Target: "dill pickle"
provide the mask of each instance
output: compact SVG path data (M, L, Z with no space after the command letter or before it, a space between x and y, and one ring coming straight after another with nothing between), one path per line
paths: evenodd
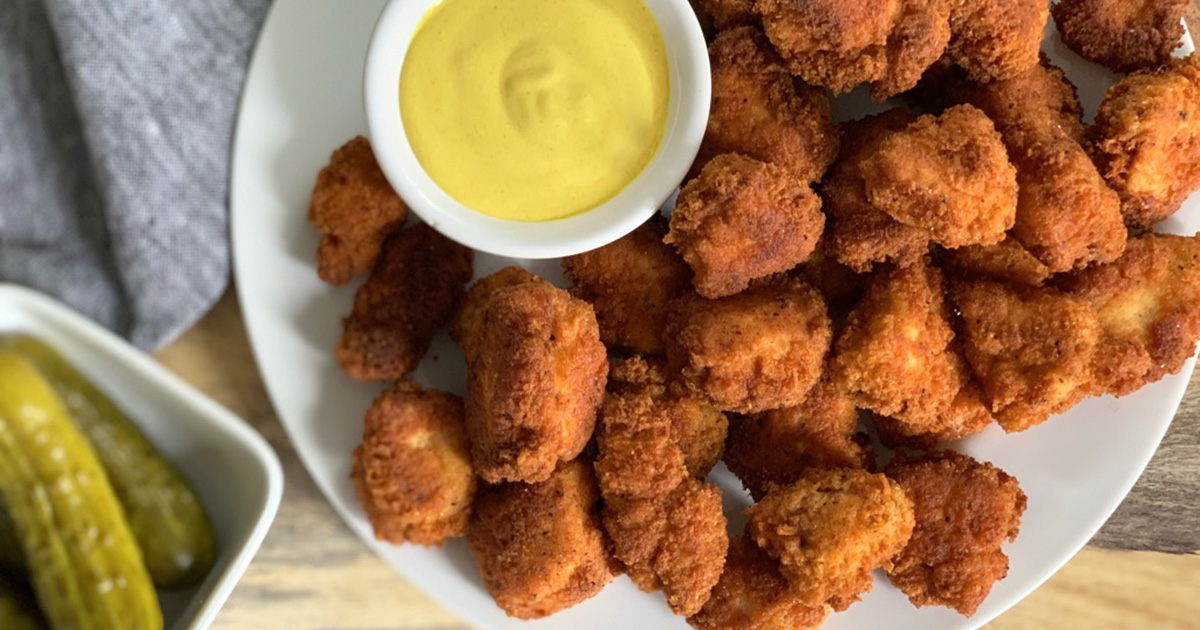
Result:
M122 506L154 583L163 588L185 587L201 581L213 565L215 549L211 526L195 493L170 463L163 458L131 419L47 344L26 335L14 335L0 340L0 346L11 349L31 360L65 403L75 422L87 437L103 466Z
M62 401L30 361L12 352L0 352L0 489L12 517L29 570L30 581L39 604L51 627L57 630L161 630L163 622L153 586L120 505L102 467L82 433L71 420Z
M30 606L28 598L23 596L23 592L19 592L15 586L5 582L4 578L0 575L0 627L4 630L45 630L45 626L39 614Z

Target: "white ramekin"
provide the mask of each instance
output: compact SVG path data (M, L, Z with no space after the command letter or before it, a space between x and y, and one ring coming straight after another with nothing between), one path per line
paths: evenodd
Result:
M666 47L670 94L663 140L646 168L612 199L594 209L570 217L542 222L526 222L497 219L467 208L443 192L422 169L408 142L399 109L399 76L410 41L421 18L440 0L390 0L378 19L369 45L364 72L364 105L372 147L388 181L420 218L447 236L476 250L518 258L553 258L581 253L614 241L643 223L675 191L694 159L705 131L711 96L711 77L705 40L688 0L642 0L657 22Z

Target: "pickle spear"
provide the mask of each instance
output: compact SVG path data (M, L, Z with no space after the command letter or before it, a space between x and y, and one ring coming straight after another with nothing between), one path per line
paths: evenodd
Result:
M87 437L104 468L122 506L154 583L163 588L186 587L201 581L213 565L215 549L211 526L195 493L169 462L164 459L131 419L47 344L26 335L13 335L0 340L0 346L11 349L30 359L65 403L74 421Z
M30 581L43 614L55 630L161 630L163 622L153 585L120 505L102 467L81 431L74 425L60 399L32 363L13 352L0 352L0 489L14 523L29 570Z

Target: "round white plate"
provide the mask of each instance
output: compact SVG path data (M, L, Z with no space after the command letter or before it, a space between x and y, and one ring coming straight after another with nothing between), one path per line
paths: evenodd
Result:
M383 0L291 0L275 3L263 30L246 82L233 155L231 202L236 283L258 363L277 413L314 480L347 523L381 558L444 606L480 628L608 630L615 628L684 629L686 621L672 615L659 594L642 594L624 576L579 606L537 623L508 619L483 590L474 565L461 540L437 550L377 543L356 501L349 479L351 451L360 440L363 414L381 387L355 382L341 373L331 353L356 287L333 288L317 280L313 263L318 237L305 220L312 182L333 149L366 129L361 104L362 65L369 35ZM1190 361L1182 372L1123 399L1090 399L1058 419L1011 437L994 428L959 445L960 449L1016 475L1029 499L1018 540L1007 548L1012 567L974 617L966 619L944 608L916 609L881 576L862 602L828 620L827 630L869 629L965 630L981 626L1034 589L1085 544L1124 497L1155 450L1178 406L1193 367ZM464 367L455 346L442 334L414 376L428 386L463 393ZM1048 43L1052 58L1066 67L1091 112L1111 77ZM722 468L712 476L724 488L732 526L741 527L740 508L748 503L737 481ZM1193 233L1200 223L1200 196L1192 196L1184 210L1164 226L1167 231ZM479 254L476 271L482 276L513 261ZM557 260L526 265L555 282L561 281ZM859 104L847 109L861 116L861 99L849 99Z

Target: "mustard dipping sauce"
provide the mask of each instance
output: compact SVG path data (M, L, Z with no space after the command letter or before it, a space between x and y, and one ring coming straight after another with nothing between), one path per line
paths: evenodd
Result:
M654 18L640 0L444 0L426 13L408 48L399 78L400 114L409 145L426 173L445 193L468 208L498 218L523 221L546 221L581 213L604 203L631 182L651 160L663 137L670 92L665 45Z

